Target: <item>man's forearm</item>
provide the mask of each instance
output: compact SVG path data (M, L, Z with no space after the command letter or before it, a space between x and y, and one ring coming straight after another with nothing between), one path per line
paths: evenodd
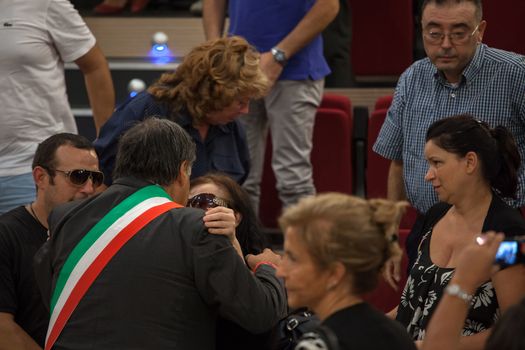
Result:
M84 75L85 83L90 105L93 113L94 123L98 134L99 131L102 126L112 114L115 106L115 94L111 76L107 62L102 52L96 44L87 54L75 61Z
M296 53L308 44L330 24L336 16L339 10L339 0L317 0L311 9L288 35L276 45L285 52L288 58L292 57Z
M112 81L108 70L100 69L85 75L85 82L91 108L92 108L95 127L98 133L103 124L109 119L113 112L115 105L115 95Z
M392 160L390 165L388 177L387 188L387 199L395 201L406 200L406 195L404 186L403 173L403 162L399 160Z
M224 32L225 17L226 9L226 0L203 0L203 24L205 36L206 40L216 39L222 36Z

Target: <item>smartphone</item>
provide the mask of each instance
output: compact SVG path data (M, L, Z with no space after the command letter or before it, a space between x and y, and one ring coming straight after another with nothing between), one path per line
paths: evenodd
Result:
M501 266L502 268L514 265L520 263L525 263L525 257L521 251L522 250L522 246L525 242L521 239L519 240L513 239L515 240L506 240L500 243L497 253L496 252L495 262Z

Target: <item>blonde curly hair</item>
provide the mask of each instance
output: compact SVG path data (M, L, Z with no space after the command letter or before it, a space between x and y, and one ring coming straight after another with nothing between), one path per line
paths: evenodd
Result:
M332 264L336 262L342 263L351 277L353 291L357 294L363 294L374 289L377 284L378 278L385 263L391 256L400 255L402 252L397 239L399 222L408 202L394 202L383 199L373 199L369 200L340 193L325 193L316 196L306 197L300 200L297 204L287 208L279 219L279 223L284 233L288 227L293 227L306 246L308 251L318 266L322 269L328 268Z
M220 111L229 106L236 100L260 98L269 90L269 82L259 65L260 54L243 37L234 36L209 41L194 48L183 60L174 72L165 73L147 91L159 101L168 104L171 110L177 112L185 107L197 123L204 122L207 113Z

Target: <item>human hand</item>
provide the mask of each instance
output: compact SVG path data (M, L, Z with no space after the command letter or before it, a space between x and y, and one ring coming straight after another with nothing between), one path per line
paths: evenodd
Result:
M496 253L500 244L504 238L504 234L491 231L479 236L465 248L458 258L453 279L455 283L460 284L462 288L466 289L469 293L474 291L477 287L489 279L493 274L499 270L498 266L494 264Z
M398 284L401 278L401 267L402 255L396 255L390 257L386 262L383 271L383 277L388 284L395 290L398 291Z
M266 262L270 263L278 267L281 261L281 256L275 253L270 249L266 248L267 249L264 249L262 253L256 255L250 254L246 255L245 259L248 265L251 269L255 268L257 264L261 263Z
M263 72L267 77L269 81L271 86L273 86L281 74L283 69L282 65L275 61L271 52L263 52L260 57L260 67Z
M204 223L209 233L214 234L227 236L232 242L236 240L236 228L237 224L234 212L232 209L225 207L220 206L208 209L203 217Z

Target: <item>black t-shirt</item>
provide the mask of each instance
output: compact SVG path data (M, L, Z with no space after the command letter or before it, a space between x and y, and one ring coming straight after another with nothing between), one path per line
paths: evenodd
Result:
M22 205L0 216L0 312L11 313L14 317L15 322L39 344L44 345L49 316L42 301L35 279L33 269L33 258L36 252L47 239L47 229L34 219Z
M366 350L416 350L415 344L408 335L405 328L397 322L388 318L383 314L366 303L360 303L341 310L333 314L323 322L323 326L327 327L335 333L339 343L339 350L346 350L355 349Z

